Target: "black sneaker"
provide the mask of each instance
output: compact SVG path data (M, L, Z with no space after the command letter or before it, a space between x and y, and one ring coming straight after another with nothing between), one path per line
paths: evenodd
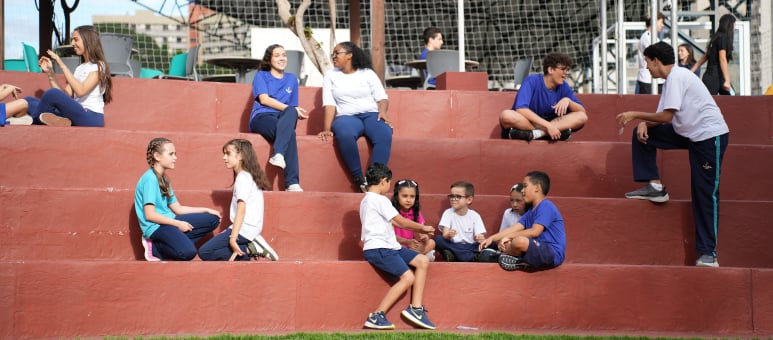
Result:
M508 137L511 139L524 140L528 142L532 141L534 139L533 136L533 132L530 130L523 130L512 128L510 128L508 133Z
M498 260L499 266L503 269L507 271L513 271L521 269L524 269L529 266L518 257L505 254L500 255Z
M502 253L498 251L493 249L487 248L481 251L478 255L478 262L498 262L498 260L501 254Z
M561 133L559 139L561 141L566 141L570 139L572 134L572 130L570 129L566 129L568 130L561 131Z
M455 257L453 253L450 250L446 249L442 251L442 252L444 259L448 262L453 262L455 261Z
M365 193L368 191L367 186L367 181L365 177L359 177L355 179L355 185L359 188L361 192Z
M649 183L647 185L641 188L631 192L626 193L625 196L626 198L647 200L658 203L663 203L669 201L669 196L664 185L662 190L658 191Z

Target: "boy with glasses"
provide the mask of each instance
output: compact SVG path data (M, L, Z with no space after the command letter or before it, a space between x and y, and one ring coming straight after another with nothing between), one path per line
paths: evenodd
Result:
M473 262L479 257L478 244L485 239L486 230L480 215L469 207L472 203L474 196L474 187L470 182L458 181L451 185L449 197L451 207L443 212L438 228L443 234L435 236L436 250L442 254L446 261Z
M572 65L572 60L568 55L554 52L545 56L542 63L544 75L530 75L523 82L517 94L512 108L501 112L499 119L502 139L517 139L529 141L535 139L560 140L564 141L569 139L572 133L582 128L587 121L588 117L582 104L575 96L571 87L565 82Z

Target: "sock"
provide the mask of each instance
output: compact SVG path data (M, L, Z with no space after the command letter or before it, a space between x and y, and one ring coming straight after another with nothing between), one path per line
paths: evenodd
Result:
M659 191L661 191L663 190L663 186L662 183L654 183L650 182L650 185L655 189Z
M534 139L538 139L544 136L545 136L545 134L542 130L538 129L534 129L533 131L532 129L533 137Z

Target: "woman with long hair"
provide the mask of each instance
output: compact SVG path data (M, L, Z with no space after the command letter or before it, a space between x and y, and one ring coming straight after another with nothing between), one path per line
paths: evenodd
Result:
M707 87L709 91L712 95L730 95L732 90L732 85L730 80L728 62L732 60L734 32L736 18L731 14L725 14L720 19L718 28L712 37L709 43L706 54L698 60L696 64L691 68L694 73L704 62L708 62L703 78L703 82Z

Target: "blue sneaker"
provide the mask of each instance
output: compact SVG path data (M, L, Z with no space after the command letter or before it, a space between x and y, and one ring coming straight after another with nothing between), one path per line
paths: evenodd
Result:
M366 327L372 329L378 329L382 330L389 329L393 329L396 327L392 323L387 320L383 311L379 311L374 313L370 313L364 325Z
M427 329L435 329L436 327L428 318L426 311L423 306L417 308L409 305L406 309L402 311L402 315L410 321L415 325Z

